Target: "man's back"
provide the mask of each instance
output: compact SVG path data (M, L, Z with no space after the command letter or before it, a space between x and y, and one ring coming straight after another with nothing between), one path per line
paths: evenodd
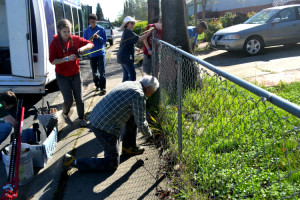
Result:
M121 127L134 113L140 111L144 112L145 101L145 97L142 86L139 82L135 81L127 81L117 86L109 93L95 106L90 115L90 122L93 127L109 132L117 133Z

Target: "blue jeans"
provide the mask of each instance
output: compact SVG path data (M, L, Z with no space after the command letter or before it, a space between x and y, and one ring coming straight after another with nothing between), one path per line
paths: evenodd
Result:
M129 81L136 81L136 74L134 66L134 64L122 64L123 75L123 79L122 82Z
M6 122L0 121L0 144L8 137L12 129L12 125L10 123Z
M100 90L106 89L106 82L105 65L106 67L105 59L105 55L101 56L95 57L90 57L90 65L92 70L93 80L94 83L96 87L102 89ZM99 74L97 72L98 70Z
M108 132L92 127L92 131L93 131L96 137L100 142L103 147L104 151L104 158L77 158L77 166L78 170L83 172L86 171L103 171L101 172L109 171L113 171L117 169L120 163L120 139L119 134L108 133ZM133 116L126 122L126 130L125 134L123 138L123 147L127 147L136 146L137 127L134 120Z

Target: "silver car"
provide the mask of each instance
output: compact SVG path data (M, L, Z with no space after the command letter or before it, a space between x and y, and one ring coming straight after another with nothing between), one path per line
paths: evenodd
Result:
M111 46L114 44L114 40L115 38L113 30L113 27L109 21L99 21L95 22L98 23L96 24L104 28L106 33L107 39L107 40Z
M268 8L261 11L252 17L242 24L231 26L220 30L216 32L213 36L211 40L211 44L213 48L220 49L224 49L228 51L242 50L248 55L256 55L262 52L265 46L269 46L285 44L293 44L300 42L300 4L296 4L294 5L290 5Z

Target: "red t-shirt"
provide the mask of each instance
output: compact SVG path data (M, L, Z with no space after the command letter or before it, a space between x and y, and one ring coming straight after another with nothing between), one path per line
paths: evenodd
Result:
M146 27L146 31L153 27L156 31L156 38L161 39L162 37L162 30L159 30L155 28L155 24L150 24ZM152 32L147 38L147 43L148 41L149 46L151 49L152 51ZM145 55L149 55L146 47L144 43L143 45L143 52Z
M55 34L54 38L49 47L49 61L52 63L54 59L58 59L63 58L72 54L77 54L80 47L84 46L89 43L93 44L93 43L85 39L78 36L71 35L73 43L73 45L71 44L71 40L66 41L68 42L63 41L64 51L63 50L61 43L57 34L56 36ZM59 74L65 76L73 76L77 74L80 70L79 62L79 58L77 58L76 61L71 61L60 64L56 64L55 71Z

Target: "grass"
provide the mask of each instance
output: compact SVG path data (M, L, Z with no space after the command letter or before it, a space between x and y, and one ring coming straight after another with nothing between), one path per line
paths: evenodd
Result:
M300 124L299 119L241 88L227 81L223 81L215 77L204 76L198 88L185 90L182 102L183 106L183 149L180 159L184 166L183 172L175 175L171 170L169 174L173 179L173 187L178 189L177 199L283 199L295 199L300 198L300 159L299 130ZM178 148L177 127L177 107L173 105L174 99L169 99L171 95L162 89L161 96L167 104L161 108L161 128L167 139L170 150ZM300 83L286 84L282 83L275 87L265 88L271 92L299 105Z

